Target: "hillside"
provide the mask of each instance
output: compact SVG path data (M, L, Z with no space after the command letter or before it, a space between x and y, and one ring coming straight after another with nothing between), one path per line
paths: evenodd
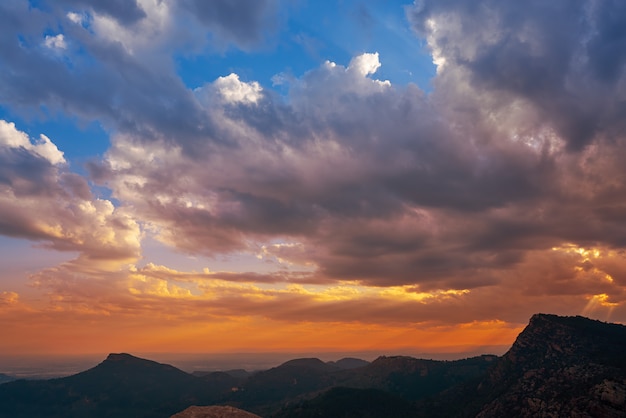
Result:
M626 326L601 322L581 317L560 317L555 315L537 314L532 317L529 324L519 336L511 348L484 377L446 392L421 405L423 417L445 416L478 417L482 418L508 416L530 417L541 416L567 416L624 417L626 408Z

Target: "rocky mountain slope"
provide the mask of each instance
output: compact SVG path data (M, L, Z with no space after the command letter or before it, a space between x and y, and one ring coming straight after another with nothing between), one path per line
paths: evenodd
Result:
M626 417L626 326L601 322L581 317L560 317L555 315L537 314L532 317L529 324L519 336L511 348L483 378L447 391L421 405L421 416L427 417L442 416L479 417L483 418L494 417Z
M626 417L626 327L618 324L610 324L581 317L560 317L555 315L537 314L532 317L529 324L519 336L509 351L500 358L489 356L449 363L401 357L379 358L370 365L361 369L353 379L342 383L362 389L331 390L309 400L304 400L285 407L273 416L301 418L319 416L332 416L338 418L364 416L364 399L379 399L384 409L367 408L367 417L387 417L392 410L399 416L430 417L600 417ZM477 366L481 360L491 362L491 366L485 370ZM366 392L365 387L378 388L382 393ZM456 383L453 377L459 373ZM465 362L465 368L459 366Z
M478 393L488 395L486 399L495 398L483 406L478 414L479 417L498 417L509 411L518 416L575 416L622 417L626 416L626 327L614 324L608 324L581 317L562 318L552 315L534 315L526 329L520 335L510 350L482 383Z

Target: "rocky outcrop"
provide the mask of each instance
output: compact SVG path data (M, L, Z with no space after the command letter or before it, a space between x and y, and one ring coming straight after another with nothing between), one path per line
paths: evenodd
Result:
M626 413L626 362L624 356L626 352L626 327L618 324L610 324L581 317L560 317L553 315L538 314L532 317L528 326L518 337L511 349L503 357L497 366L480 385L478 392L484 403L476 416L482 418L507 416L528 417L624 417Z
M251 413L231 406L191 406L183 411L171 416L170 418L262 418L257 415Z

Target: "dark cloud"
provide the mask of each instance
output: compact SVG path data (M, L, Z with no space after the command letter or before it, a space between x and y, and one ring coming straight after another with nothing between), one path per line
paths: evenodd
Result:
M346 67L327 63L292 83L289 104L280 101L263 92L254 93L253 85L238 81L230 86L217 82L196 92L204 106L211 109L222 142L236 144L230 148L213 144L198 149L195 157L173 152L167 142L157 143L122 135L114 141L106 166L97 167L120 201L132 202L140 218L153 222L163 241L190 252L207 254L251 249L250 244L279 238L303 244L305 251L284 251L281 257L289 261L314 263L324 279L355 280L378 286L418 283L422 289L471 288L497 284L499 275L519 264L527 250L549 247L565 240L580 241L598 232L584 227L578 232L558 231L572 219L557 212L555 201L566 176L557 163L557 156L520 142L485 140L479 135L496 135L488 129L474 123L457 127L440 117L442 110L415 87L396 88L366 75L379 61L372 55L363 55ZM231 96L232 92L247 91L250 96ZM153 156L153 161L144 161L146 152ZM144 149L144 153L128 153L132 149ZM185 138L177 139L184 148Z
M179 80L168 74L156 74L150 66L131 56L118 44L97 41L84 33L86 45L102 66L96 67L87 61L77 61L71 65L45 53L42 49L28 50L21 47L19 37L14 33L4 37L0 44L2 55L0 61L7 70L0 73L0 100L18 108L44 105L49 108L79 115L87 120L100 119L110 126L121 130L134 132L147 137L157 132L170 135L187 131L189 136L196 137L205 129L198 115L198 109L190 93Z
M214 34L219 41L231 43L244 48L248 48L262 42L268 31L275 29L277 23L278 0L216 0L212 1L194 0L184 0L180 2L180 6L188 10Z
M511 101L522 98L533 104L543 115L542 120L557 129L572 151L579 151L607 132L606 121L617 119L615 106L620 100L615 90L623 76L623 54L616 52L624 42L624 31L619 29L625 26L623 6L617 2L555 1L549 3L538 1L521 2L487 0L469 3L461 1L427 1L417 1L414 6L407 9L408 15L417 32L429 38L429 46L446 60L448 70L453 72L457 68L467 71L470 83L478 90L486 89L496 95L502 95Z
M626 12L626 5L622 2L614 0L595 3L592 9L592 14L595 19L593 35L587 44L587 53L589 57L589 64L598 80L611 84L615 83L623 74L626 57L623 52L626 45L626 27L624 24L624 15Z

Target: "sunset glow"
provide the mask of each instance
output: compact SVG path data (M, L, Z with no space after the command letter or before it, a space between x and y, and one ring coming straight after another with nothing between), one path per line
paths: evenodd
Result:
M119 7L96 1L11 0L0 4L0 327L0 355L127 352L210 353L239 352L338 352L467 353L509 346L534 312L544 312L626 323L626 161L624 36L611 32L612 16L626 16L616 2L573 1L529 2L479 0L474 8L461 0L311 2L270 0L212 1L131 0Z

